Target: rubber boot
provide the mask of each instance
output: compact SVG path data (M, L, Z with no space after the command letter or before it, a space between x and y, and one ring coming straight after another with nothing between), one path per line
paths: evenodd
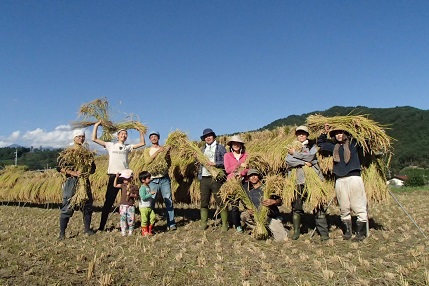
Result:
M60 218L60 231L59 238L57 239L61 240L65 239L65 231L67 227L69 220L69 218Z
M222 224L222 228L221 228L223 232L227 231L229 227L228 220L228 210L225 208L220 212Z
M147 236L149 235L148 231L148 227L146 226L142 226L141 229L141 235L143 236Z
M297 240L299 238L300 234L300 229L301 215L299 213L295 212L293 214L293 223L294 233L292 237L292 240Z
M325 213L324 212L320 212L318 213L317 213L315 221L316 225L316 227L321 237L321 241L324 241L329 239L329 233L328 224Z
M366 238L366 222L359 222L358 220L357 225L356 234L354 238L352 240L357 242L362 241Z
M345 226L345 231L343 235L343 240L347 240L351 239L352 235L352 221L350 220L344 220L343 222Z
M201 220L200 225L200 229L203 230L207 229L208 225L207 226L208 216L208 208L201 208L200 210Z
M148 235L151 236L153 235L153 229L154 225L152 224L150 224L148 228Z
M88 214L84 214L84 233L88 235L92 235L96 232L92 230L90 226L91 224L92 214L90 213Z

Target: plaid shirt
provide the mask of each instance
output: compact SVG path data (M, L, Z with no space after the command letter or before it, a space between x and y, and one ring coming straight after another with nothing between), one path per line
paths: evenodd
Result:
M218 168L223 169L225 172L224 161L224 156L227 152L224 146L216 142L215 157L215 167ZM202 176L202 165L200 164L198 172L198 179L201 180ZM204 154L206 144L205 146L201 148L201 150Z

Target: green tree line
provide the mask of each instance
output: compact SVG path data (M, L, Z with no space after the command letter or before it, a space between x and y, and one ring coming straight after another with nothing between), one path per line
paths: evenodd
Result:
M9 147L0 148L0 166L13 165L15 164L16 151L17 153L17 164L27 166L29 170L40 170L50 168L55 168L57 164L57 159L59 152L63 149L56 149L52 150L48 149L43 149L20 147L15 148Z

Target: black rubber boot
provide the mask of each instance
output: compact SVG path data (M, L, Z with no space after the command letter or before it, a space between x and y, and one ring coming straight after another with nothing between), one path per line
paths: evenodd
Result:
M65 239L65 231L67 227L69 220L69 218L60 218L60 231L59 238L57 239L61 240Z
M91 224L92 214L90 213L88 214L84 214L84 233L88 235L92 235L96 232L90 228Z
M345 220L343 221L345 228L345 230L343 236L343 240L350 240L352 236L352 221L350 220Z
M316 215L315 224L316 222L316 227L321 237L321 240L324 241L329 239L329 233L328 224L325 213L321 211L319 211Z
M356 241L363 241L366 237L366 222L359 222L358 220L357 224L357 228L355 237L351 240Z
M299 213L295 212L293 212L293 223L294 233L292 237L292 240L297 240L299 238L300 234L300 229L301 223L300 225L301 219L301 215Z

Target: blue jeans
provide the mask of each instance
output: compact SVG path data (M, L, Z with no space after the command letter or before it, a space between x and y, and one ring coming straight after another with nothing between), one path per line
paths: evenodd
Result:
M170 179L168 175L166 175L165 177L152 179L149 184L151 191L155 191L157 193L152 196L153 197L152 204L152 209L154 209L156 198L156 197L160 191L165 204L165 208L167 219L167 227L170 227L175 226L174 211L172 197L171 187L171 183Z

